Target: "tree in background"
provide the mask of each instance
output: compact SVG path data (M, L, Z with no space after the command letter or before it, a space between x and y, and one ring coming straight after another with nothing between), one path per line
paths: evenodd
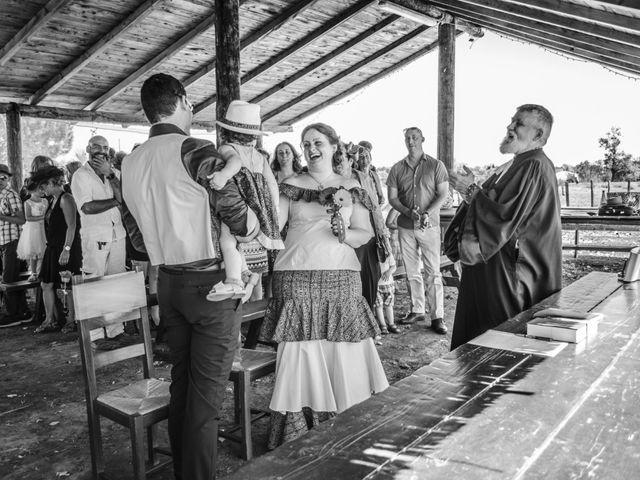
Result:
M22 117L21 122L22 153L23 163L23 171L25 175L29 172L31 163L34 157L38 155L46 155L53 159L60 155L68 152L71 148L73 141L73 125L68 122L34 118ZM0 162L8 164L7 153L6 126L4 115L0 115Z
M579 163L573 168L580 181L583 182L592 180L595 181L600 181L603 177L603 169L602 162L591 163L586 160Z
M606 180L619 181L631 179L632 169L632 156L619 149L622 134L619 127L612 127L610 131L603 137L598 140L599 146L605 150L604 158L601 160L606 174L608 174Z

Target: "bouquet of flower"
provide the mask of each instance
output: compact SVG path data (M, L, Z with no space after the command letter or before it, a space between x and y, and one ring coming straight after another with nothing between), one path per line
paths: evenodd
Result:
M334 192L331 198L327 212L331 214L331 222L333 233L337 236L340 243L344 243L346 232L346 225L340 211L343 207L347 207L352 205L353 201L351 192L343 188L340 188Z

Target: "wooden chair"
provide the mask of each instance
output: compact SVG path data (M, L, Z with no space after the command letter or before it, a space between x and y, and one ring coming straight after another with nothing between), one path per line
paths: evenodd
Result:
M242 459L250 460L253 456L251 427L252 423L268 415L268 412L251 408L251 381L275 372L276 360L276 352L260 350L242 349L240 365L233 365L229 379L234 383L234 424L220 428L219 436L240 443Z
M130 429L134 476L136 480L146 478L146 474L154 472L170 463L170 459L161 463L156 462L155 452L169 454L168 452L154 447L153 438L154 425L168 418L169 404L169 383L154 378L153 358L143 272L128 272L121 274L89 279L73 287L73 300L75 316L79 329L79 339L85 382L85 388L93 478L98 479L103 477L104 473L100 420L101 415ZM139 356L142 361L144 378L123 387L99 394L97 387L96 370L107 365ZM97 351L91 341L90 330L130 320L137 320L141 336L141 342L108 351ZM145 465L144 444L145 428L147 435L148 470Z

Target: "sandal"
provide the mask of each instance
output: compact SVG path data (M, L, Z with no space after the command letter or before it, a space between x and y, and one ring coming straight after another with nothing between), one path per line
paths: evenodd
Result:
M216 302L225 300L230 299L240 299L244 297L245 293L245 289L237 285L233 284L226 284L222 282L218 282L211 290L206 297L208 301Z
M72 333L77 331L77 325L75 321L71 320L72 321L68 321L64 326L63 325L60 331L64 334Z
M60 329L49 321L45 320L34 330L34 333L51 333L59 331Z

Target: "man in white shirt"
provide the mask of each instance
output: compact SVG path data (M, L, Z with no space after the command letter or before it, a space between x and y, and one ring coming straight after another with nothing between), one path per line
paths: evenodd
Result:
M83 256L83 273L92 276L102 276L125 272L126 249L125 242L126 233L123 224L120 210L121 190L118 172L112 169L109 159L109 145L107 139L101 136L95 136L90 139L86 150L89 155L89 160L75 172L72 178L71 187L72 193L79 210L81 221L81 233ZM114 337L123 331L122 325L107 327L107 337Z

